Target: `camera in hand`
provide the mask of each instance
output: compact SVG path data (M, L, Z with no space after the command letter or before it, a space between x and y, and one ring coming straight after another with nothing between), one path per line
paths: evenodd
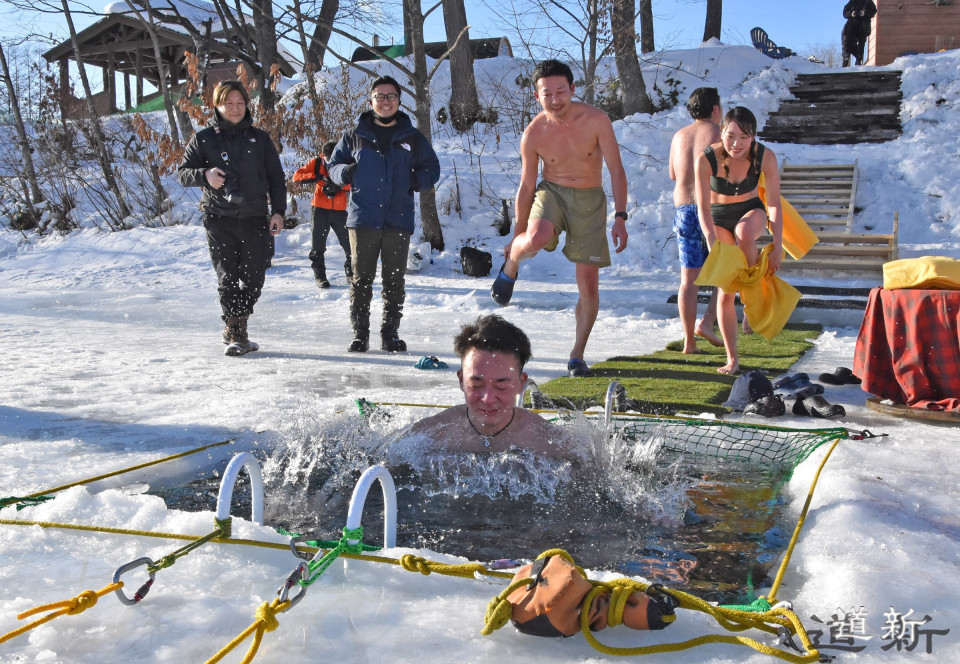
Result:
M243 192L239 177L237 174L227 169L224 174L224 178L223 193L224 197L228 203L235 206L242 207L244 203Z
M324 183L321 189L324 194L328 197L332 198L342 191L342 187L331 181L327 180Z

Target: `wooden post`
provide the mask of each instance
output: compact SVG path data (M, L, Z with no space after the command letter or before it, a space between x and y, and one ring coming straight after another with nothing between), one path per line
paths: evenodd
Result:
M124 96L125 110L129 110L132 108L131 101L131 88L130 77L128 73L123 73L124 81Z
M59 65L59 74L60 80L59 91L61 111L61 120L65 125L68 118L69 88L69 71L68 60L65 55L58 61Z
M135 54L136 95L136 103L138 106L142 103L143 95L143 80L144 76L143 67L143 53L142 49L138 48Z

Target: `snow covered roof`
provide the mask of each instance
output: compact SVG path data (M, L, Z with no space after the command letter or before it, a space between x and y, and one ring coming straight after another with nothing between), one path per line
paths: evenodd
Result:
M216 32L222 28L214 4L201 0L131 0L131 3L138 7L147 4L153 9L173 16L178 15L182 16L195 24L199 24L205 21L212 21L212 30ZM141 13L131 9L126 0L120 0L107 4L104 8L104 15L117 14L134 14ZM176 30L176 26L167 26Z

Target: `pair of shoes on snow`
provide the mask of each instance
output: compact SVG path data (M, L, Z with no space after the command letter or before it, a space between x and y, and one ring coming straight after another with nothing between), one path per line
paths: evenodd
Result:
M769 418L781 416L785 414L786 410L782 397L778 395L767 395L745 406L743 412L750 414L754 414Z
M803 398L799 398L794 402L792 410L793 414L803 416L809 416L817 418L823 418L842 417L846 414L843 406L838 404L831 404L825 400L822 396L816 395Z
M831 385L836 385L861 384L861 379L853 374L849 368L843 367L838 367L831 373L821 373L818 377L818 381Z
M584 360L578 358L574 358L569 360L567 367L568 375L571 377L584 377L589 375L589 369Z
M501 267L498 274L491 288L491 297L499 305L504 306L510 302L516 281L516 278L509 277L504 272L505 262Z

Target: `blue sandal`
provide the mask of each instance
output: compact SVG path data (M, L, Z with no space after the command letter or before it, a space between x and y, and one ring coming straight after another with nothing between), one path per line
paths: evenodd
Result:
M511 300L516 280L516 278L512 278L506 275L503 270L505 262L501 267L499 272L491 288L491 295L493 300L499 305L504 306L508 304Z
M567 367L567 370L570 377L584 377L589 375L589 369L584 360L578 358L574 358L569 360Z

